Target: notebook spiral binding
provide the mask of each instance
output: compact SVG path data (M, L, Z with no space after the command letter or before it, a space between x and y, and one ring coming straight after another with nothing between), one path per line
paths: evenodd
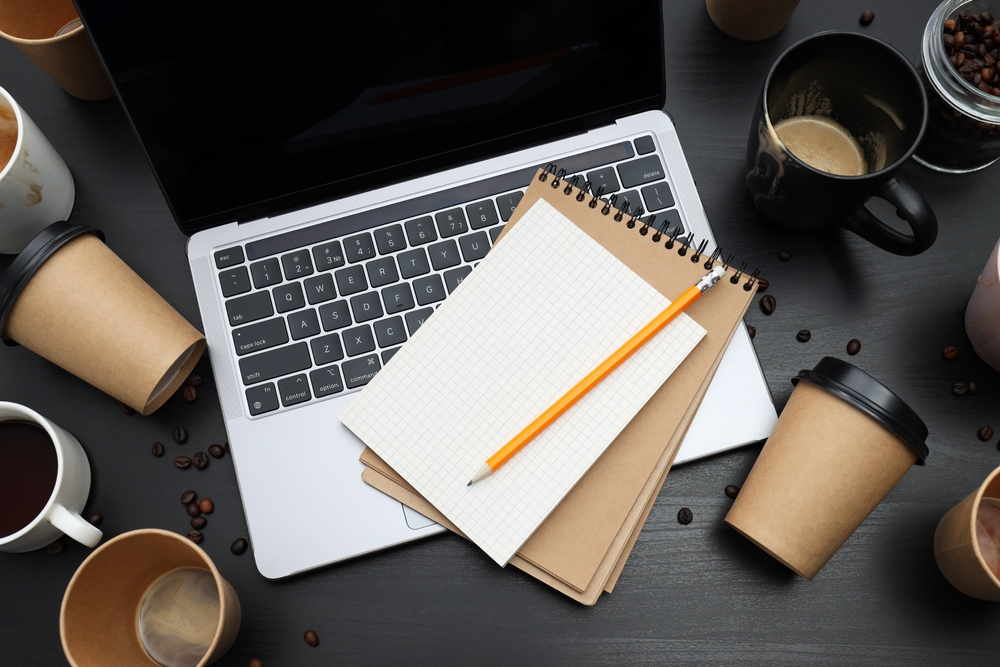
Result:
M575 175L566 181L566 170L558 168L557 164L549 163L538 177L539 181L546 182L552 177L550 185L553 189L558 189L562 186L563 195L570 196L577 190L575 197L577 202L585 202L590 191L591 200L587 203L588 207L594 209L603 201L600 213L605 216L611 216L616 223L624 221L626 228L633 229L641 225L638 231L641 236L649 236L652 229L651 241L658 243L666 236L664 247L668 250L673 250L676 245L678 255L683 257L692 251L691 258L692 263L699 263L706 250L709 242L706 238L695 244L694 236L690 235L684 240L678 239L681 231L678 227L666 229L655 227L655 213L643 220L644 208L640 205L631 213L629 201L624 201L621 207L617 206L618 194L612 194L606 201L602 200L605 189L604 185L593 193L591 181L585 181L582 186L578 186L581 176ZM721 248L717 248L705 259L704 268L710 271L716 262L720 262L727 270L732 268L735 272L728 281L735 285L746 275L746 280L743 285L743 290L750 291L759 278L760 269L755 269L752 273L748 273L747 262L742 262L737 266L732 254L723 257Z

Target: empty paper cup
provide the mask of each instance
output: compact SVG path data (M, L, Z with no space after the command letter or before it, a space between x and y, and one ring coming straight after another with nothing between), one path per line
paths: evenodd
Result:
M980 276L968 303L965 315L965 325L967 334L977 354L994 369L1000 370L1000 241L994 248Z
M234 589L220 574L213 562L205 552L185 537L164 530L144 529L122 534L99 547L80 566L70 581L63 598L60 616L60 633L64 651L71 667L162 667L167 664L202 667L220 659L235 641L241 624L241 606ZM182 579L188 573L196 575L192 581Z
M83 225L58 222L44 229L20 253L0 280L0 333L6 344L21 344L145 415L159 408L190 374L205 349L205 338L103 243L101 233Z
M811 371L803 370L792 381L796 386L773 431L724 521L785 565L808 579L812 579L915 462L922 465L927 455L927 427L906 404L882 384L850 364L826 356Z
M996 468L976 490L943 516L936 529L934 539L934 554L939 568L946 578L955 588L969 596L985 600L1000 601L1000 580L997 575L1000 558L1000 468ZM977 527L982 505L985 515L982 529Z

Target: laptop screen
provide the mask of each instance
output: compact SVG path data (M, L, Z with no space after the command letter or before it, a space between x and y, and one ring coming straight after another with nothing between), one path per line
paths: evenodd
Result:
M186 234L227 222L249 220L331 199L579 132L637 111L662 108L664 89L661 12L659 0L561 1L514 0L492 3L445 0L385 0L381 2L216 0L194 3L177 0L75 0L115 85L120 99L142 143L175 218Z

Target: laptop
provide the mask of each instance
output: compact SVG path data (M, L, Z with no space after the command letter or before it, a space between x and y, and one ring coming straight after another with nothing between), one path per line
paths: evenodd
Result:
M213 2L75 0L181 231L190 236L187 252L257 566L266 578L280 578L439 533L443 528L362 482L361 444L336 417L487 254L538 167L553 163L620 207L656 217L655 226L680 230L682 237L714 240L671 119L661 111L665 98L662 19L659 0L621 0L614 4L525 0L498 4L401 0L382 3ZM740 326L680 453L682 461L765 438L777 416L747 332Z

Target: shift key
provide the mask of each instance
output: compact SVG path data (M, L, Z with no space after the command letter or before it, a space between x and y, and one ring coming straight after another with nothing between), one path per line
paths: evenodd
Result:
M240 359L239 364L244 385L248 385L306 369L311 366L307 343L303 342L294 345L270 351Z

